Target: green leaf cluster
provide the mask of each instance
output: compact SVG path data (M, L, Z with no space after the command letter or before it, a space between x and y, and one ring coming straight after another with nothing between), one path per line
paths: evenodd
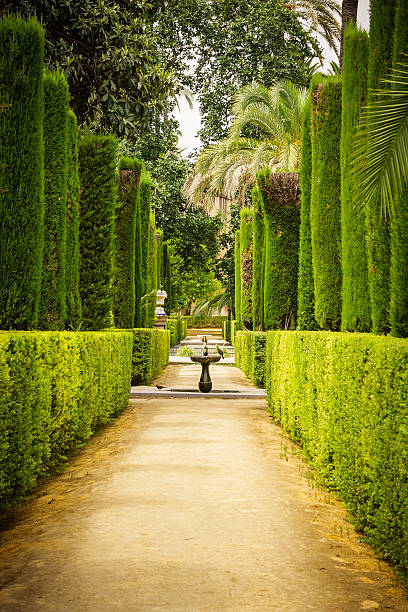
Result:
M132 329L133 339L132 368L132 385L148 384L155 378L168 363L170 343L170 332L166 330L154 329Z

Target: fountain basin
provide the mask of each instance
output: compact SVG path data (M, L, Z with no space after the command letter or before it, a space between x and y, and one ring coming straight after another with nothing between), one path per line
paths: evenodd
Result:
M212 383L209 372L209 364L218 362L221 357L219 354L213 354L211 355L196 355L190 356L191 361L196 363L200 363L202 367L201 377L199 383L199 390L204 393L210 392L212 388Z

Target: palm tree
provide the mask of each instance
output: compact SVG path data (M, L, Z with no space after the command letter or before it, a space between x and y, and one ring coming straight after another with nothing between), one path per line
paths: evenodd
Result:
M185 183L184 190L186 196L193 204L201 204L210 208L215 198L221 194L233 199L239 197L243 203L247 192L255 182L256 174L267 166L273 170L294 171L298 170L300 148L301 128L301 119L307 95L307 89L299 89L289 81L282 81L269 89L258 83L247 85L237 92L232 110L233 122L227 139L209 146L201 154L192 172Z
M340 3L336 0L292 0L283 2L284 6L297 13L305 24L309 27L311 31L319 33L327 42L331 48L338 52L338 44L340 37L340 24L337 18L342 14Z
M362 117L358 130L357 144L353 167L357 180L356 204L360 207L378 201L380 208L378 212L385 216L391 216L394 211L394 204L402 194L408 184L408 62L403 62L393 68L389 79L382 81L391 87L374 91L375 99L363 110Z
M340 48L340 52L339 56L340 64L340 72L342 68L343 58L343 43L345 28L349 21L354 21L352 22L357 23L358 0L343 0L342 5L342 13L341 11L342 19L341 25Z

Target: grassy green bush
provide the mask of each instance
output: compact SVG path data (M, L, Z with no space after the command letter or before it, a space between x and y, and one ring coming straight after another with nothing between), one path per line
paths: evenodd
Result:
M338 490L354 518L357 528L364 531L370 543L396 565L408 579L408 432L408 344L406 340L372 336L368 334L350 334L323 332L269 332L267 339L266 369L268 402L270 410L277 422L302 445L309 460L327 486Z
M313 113L311 126L312 158L312 176L310 214L313 262L315 308L315 317L318 325L324 329L336 330L340 329L341 317L341 292L342 282L341 259L341 227L340 223L341 201L340 153L339 149L341 128L341 80L337 77L328 77L322 82L319 74L312 81Z
M368 268L369 287L370 293L372 332L377 333L387 333L390 328L389 312L390 308L390 234L389 221L385 220L382 214L378 214L379 204L376 200L369 204L367 209L366 224ZM384 84L379 81L386 77L392 64L393 38L396 0L370 0L370 24L368 80L367 85L369 89L377 89Z
M253 318L252 307L252 292L253 270L253 210L249 208L245 208L240 210L240 255L241 277L241 315L243 324L247 329L252 329Z
M402 195L394 205L394 215L392 219L390 228L391 242L390 300L390 314L391 332L392 336L408 337L408 189L405 190ZM396 4L393 56L393 65L396 70L399 62L406 60L406 54L408 50L408 4L404 1L398 0Z
M44 31L35 19L25 21L19 17L5 16L0 21L0 68L1 102L7 106L0 114L0 196L0 329L33 329L37 326L41 284L41 274L43 247L44 191L43 157L43 79Z
M254 209L253 216L253 270L252 293L253 329L263 329L264 309L264 287L265 265L264 221L262 206L262 197L258 187L256 184L252 191L252 201Z
M113 297L113 268L116 185L116 168L117 140L111 136L99 136L88 134L79 140L79 153L81 192L80 227L80 250L81 254L80 273L80 290L84 329L91 330L103 329L112 325Z
M141 384L148 384L155 378L168 363L169 358L170 340L170 332L166 330L154 329L133 329L133 346L132 369L132 384L136 385Z
M66 323L67 329L75 330L80 328L82 317L82 309L79 291L79 263L80 259L79 244L79 202L80 190L79 173L77 120L75 114L69 110L67 122L67 210L66 233L66 301L67 310Z
M264 302L264 324L266 329L279 329L286 328L296 319L297 305L300 211L298 174L294 173L273 173L268 169L258 174L257 181L262 197L262 203L265 222L265 242L266 248L265 259Z
M354 23L350 22L345 30L342 78L342 118L340 151L341 169L341 233L342 255L342 329L346 331L371 331L371 309L368 284L368 267L366 249L366 233L365 212L356 210L353 197L356 187L351 171L353 151L356 133L356 127L362 106L366 103L367 89L368 43L368 33L358 30Z
M45 72L44 79L44 199L45 204L44 225L44 243L39 322L39 327L44 330L64 330L66 319L66 240L67 218L67 175L68 171L67 138L69 93L67 83L64 76L57 72Z
M298 298L298 328L302 330L313 330L318 328L315 318L314 284L313 269L311 236L310 211L312 169L311 126L311 98L306 101L302 122L301 160L300 167L301 211L299 255Z
M234 303L235 319L240 325L242 321L241 300L241 271L240 248L240 231L237 229L235 237L234 263L235 267L235 280Z
M38 477L46 474L52 467L65 460L68 452L90 437L98 425L109 421L128 401L131 377L132 337L131 333L37 332L0 332L0 506L2 510L26 494L35 484Z
M142 163L134 158L121 158L119 163L118 190L116 213L115 260L114 303L114 314L115 326L119 328L131 328L140 326L141 271L140 218L140 197L139 186ZM136 285L138 289L138 294L136 297Z

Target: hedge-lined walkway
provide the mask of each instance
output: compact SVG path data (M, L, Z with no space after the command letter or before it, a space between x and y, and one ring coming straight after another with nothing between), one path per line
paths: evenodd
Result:
M0 541L0 610L36 610L58 611L165 610L248 610L307 611L408 610L408 603L400 588L393 586L392 574L355 535L339 503L307 483L305 468L267 416L263 400L238 401L201 398L195 399L133 400L117 421L98 435L71 463L66 472L40 488L35 499L17 515L17 522L3 531ZM158 384L192 385L192 367L172 365L158 378ZM217 384L241 384L246 380L235 367L216 366Z

